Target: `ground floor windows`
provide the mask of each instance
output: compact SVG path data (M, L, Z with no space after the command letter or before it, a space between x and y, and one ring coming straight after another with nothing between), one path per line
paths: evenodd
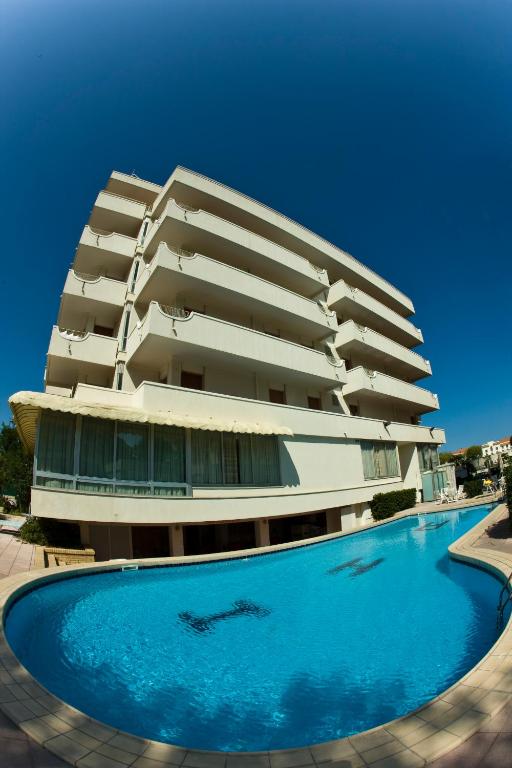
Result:
M361 446L364 476L365 480L379 479L398 476L400 475L398 460L396 443L384 441L361 441Z
M265 436L201 430L187 430L175 427L117 421L45 411L41 414L35 461L36 473L35 484L44 487L70 489L94 493L114 493L126 495L181 496L189 494L191 485L202 486L246 485L269 486L281 484L278 443L276 436Z
M419 444L417 445L419 465L421 472L435 470L439 464L439 458L437 448L435 445Z
M277 437L267 436L213 432L193 430L191 434L192 478L192 485L242 485L271 486L280 484L280 472Z
M218 524L187 525L183 527L183 546L185 555L194 555L246 549L256 547L256 539L254 521Z
M323 535L327 533L326 511L321 511L313 513L272 519L269 520L269 539L271 545L284 543Z

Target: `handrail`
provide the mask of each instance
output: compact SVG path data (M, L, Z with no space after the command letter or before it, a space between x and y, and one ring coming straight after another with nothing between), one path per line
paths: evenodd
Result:
M114 282L122 286L126 286L126 281L120 280L103 275L94 275L78 271L73 268L70 270L79 281L84 282L90 283L97 282L104 280L111 282Z
M430 361L426 359L418 353L399 343L379 332L367 326L363 326L351 319L347 320L338 327L338 334L343 327L351 323L353 323L360 332L371 335L374 334L381 338L394 347L399 349L407 354L413 355L421 361L430 367Z
M160 249L163 248L179 258L185 258L189 259L200 258L226 269L235 271L243 275L266 284L279 291L283 291L288 294L301 301L314 305L327 317L335 317L335 312L329 309L326 302L309 298L295 292L287 288L267 280L247 271L205 255L198 252L193 252L182 249L169 246L165 241L161 241L153 256L150 261L145 264L145 269L151 271L154 269L155 261L158 258ZM137 278L136 285L145 273L143 269L139 274ZM332 332L332 327L326 324L325 328Z
M91 234L97 237L107 237L116 236L127 240L131 240L138 243L138 239L124 234L113 231L103 230L98 228L94 228L87 223L84 228L89 230Z
M412 387L429 396L436 401L438 401L438 397L437 394L433 393L429 390L414 384L402 380L379 371L368 369L361 365L351 368L348 372L349 375L355 371L362 370L366 375L370 375L370 370L373 375L372 378L375 378L376 376L383 377L389 379L394 382L398 382L402 385L406 387Z
M181 166L177 166L177 169L183 170L194 175L226 189L267 210L271 213L287 221L322 242L326 244L342 255L347 257L355 263L360 268L381 280L405 299L407 303L412 303L408 297L391 283L380 275L347 252L339 248L325 238L313 232L309 229L287 216L256 200L245 194L231 188L223 184L204 175Z
M355 287L342 278L330 285L328 300L335 287L341 284L347 288L354 295L357 293L362 295L365 301L369 300L370 304L375 303L379 306L373 309L380 317L384 318L383 310L391 314L396 325L401 325L405 331L405 326L409 326L411 334L417 337L422 336L421 329L417 328L410 320L401 315L393 309L382 302L378 299L364 291L363 289Z
M262 235L253 232L229 220L217 215L203 209L198 209L193 213L200 213L212 218L216 219L229 225L244 233L260 239L269 244L273 249L278 248L296 259L300 259L304 262L319 275L324 274L328 277L327 270L316 266L305 257L298 254L281 245L270 240ZM169 205L173 204L183 210L182 206L177 202L175 198L169 197L161 216L155 221L155 228L158 229L165 215L165 211ZM321 281L323 285L326 283Z

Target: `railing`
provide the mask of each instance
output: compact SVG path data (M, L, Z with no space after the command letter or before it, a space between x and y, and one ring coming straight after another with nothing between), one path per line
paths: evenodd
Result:
M380 318L385 317L385 313L390 313L395 320L395 323L402 326L409 326L416 337L421 336L421 330L414 325L411 321L401 315L393 309L361 289L353 286L343 279L340 279L331 285L331 289L341 283L351 292L355 300L355 294L358 293L361 297L363 301L369 301L370 305L375 303L379 306L375 307L370 307L370 311L374 311Z
M73 329L61 328L59 326L58 330L60 335L67 340L71 341L76 340L81 340L85 338L89 333L85 331L77 331Z
M321 236L313 232L306 227L300 224L289 217L256 200L245 194L231 188L204 175L181 166L177 168L191 174L204 179L220 187L227 189L254 204L289 222L300 229L339 252L342 255L347 257L366 272L382 281L394 291L402 297L409 303L410 299L392 284L387 280L371 269L347 252L339 248Z
M84 273L73 270L73 272L76 278L82 281L89 282L94 282L100 279L101 276Z
M366 326L363 326L352 320L347 320L338 327L338 332L340 332L342 328L350 323L354 323L357 329L362 333L370 333L370 335L375 335L384 340L384 342L395 348L398 348L402 354L413 356L420 362L424 363L425 365L430 366L430 361L421 356L420 354L408 348L379 332Z
M168 305L164 305L160 303L158 303L160 310L165 314L171 317L183 319L189 317L191 313L183 308Z

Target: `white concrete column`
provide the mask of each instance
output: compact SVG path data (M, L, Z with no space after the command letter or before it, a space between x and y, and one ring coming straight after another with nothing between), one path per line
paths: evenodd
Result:
M270 546L269 529L268 520L264 519L259 519L254 521L255 530L256 546L259 547Z
M169 530L170 536L171 552L172 556L184 556L184 548L183 529L182 525L177 524L170 526Z

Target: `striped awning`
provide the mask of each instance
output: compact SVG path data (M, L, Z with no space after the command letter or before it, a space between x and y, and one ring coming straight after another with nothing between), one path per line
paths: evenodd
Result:
M47 410L105 419L179 427L203 430L265 435L282 435L293 436L293 432L288 427L252 422L214 418L200 418L187 414L179 414L172 411L149 411L136 408L81 401L71 397L44 393L23 391L10 396L9 402L18 431L25 446L30 451L34 450L38 417L42 410Z

